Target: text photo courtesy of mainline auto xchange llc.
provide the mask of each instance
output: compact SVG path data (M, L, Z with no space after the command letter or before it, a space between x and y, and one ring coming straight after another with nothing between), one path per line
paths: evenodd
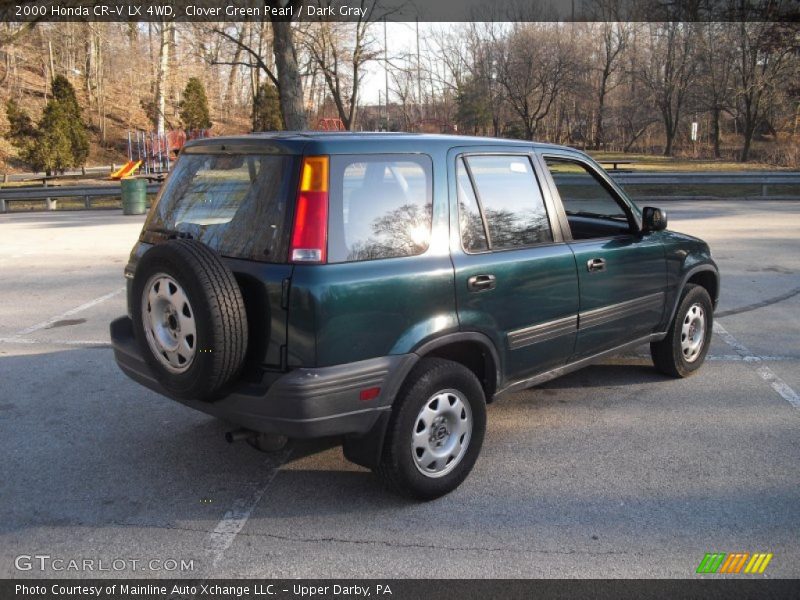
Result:
M0 598L146 600L254 598L794 598L800 584L800 0L160 0L0 1Z

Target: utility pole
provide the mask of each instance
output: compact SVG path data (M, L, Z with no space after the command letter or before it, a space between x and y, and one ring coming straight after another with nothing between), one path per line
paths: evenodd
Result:
M378 89L378 121L380 122L381 115L383 111L382 110L382 99L381 101L382 90ZM378 127L378 131L380 131L380 124Z
M416 39L417 61L416 69L417 73L418 111L420 120L424 120L424 111L422 98L421 75L421 59L420 46L419 23L418 18L416 21Z
M387 24L386 18L384 15L384 56L385 78L385 89L384 94L386 115L386 131L389 132L389 106L388 102L389 96L388 91L389 87L388 84L389 78L388 71L389 67L388 62L388 47Z

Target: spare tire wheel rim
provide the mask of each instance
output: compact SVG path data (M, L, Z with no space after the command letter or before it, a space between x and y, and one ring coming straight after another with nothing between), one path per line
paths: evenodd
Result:
M182 373L189 369L196 355L197 341L195 314L188 297L181 285L172 277L163 273L157 273L148 280L143 289L142 305L142 323L150 349L165 369L172 373Z

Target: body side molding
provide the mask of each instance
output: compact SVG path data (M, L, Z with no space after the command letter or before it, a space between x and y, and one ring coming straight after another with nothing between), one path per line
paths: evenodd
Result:
M507 334L509 348L513 350L537 343L553 339L565 335L573 333L578 329L578 315L572 315L570 316L549 321L532 326L512 331Z
M659 341L666 337L666 332L660 332L651 334L591 356L539 374L532 377L514 382L508 385L496 392L495 397L508 393L518 391L532 387L580 369L602 359L639 346L646 343Z
M658 307L663 311L664 295L663 291L649 295L595 309L588 311L579 313L579 330L601 325L642 312Z

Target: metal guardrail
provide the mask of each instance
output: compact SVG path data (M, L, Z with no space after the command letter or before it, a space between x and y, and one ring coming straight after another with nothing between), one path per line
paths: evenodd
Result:
M114 185L68 186L45 186L0 188L0 212L7 212L7 202L18 201L45 201L49 210L55 210L56 206L55 200L62 198L83 198L85 207L91 208L91 198L121 196L121 184ZM155 194L160 190L161 183L149 183L147 187L147 194Z
M760 192L757 196L770 197L769 191L770 186L781 185L790 185L800 187L800 172L787 171L783 172L699 172L615 172L611 170L606 172L622 187L637 186L721 186L760 186ZM584 175L565 173L556 175L558 180L565 181L570 185L587 185L592 182ZM673 197L677 199L682 197L672 194L639 196L633 191L629 189L629 194L635 198L653 198L666 199ZM786 197L774 195L772 197Z
M706 173L688 172L632 172L616 174L611 171L610 175L621 185L773 185L800 185L800 172L757 172L710 172Z
M800 172L717 172L707 173L685 172L635 172L615 173L611 170L610 175L621 186L650 185L696 185L700 186L731 185L747 185L760 186L761 197L769 197L769 186L780 185L800 185ZM84 198L86 208L91 208L91 198L122 195L119 183L112 185L62 186L0 187L0 212L7 212L7 202L18 201L46 201L48 210L55 209L55 198ZM147 194L157 194L161 183L150 183L147 187ZM580 185L581 180L586 181L583 176L563 174L559 178L575 178L574 183Z
M617 175L611 172L611 176L623 183L670 184L770 184L800 184L800 172L796 171L740 172L721 172L630 172Z
M27 172L29 173L5 173L0 176L0 183L66 179L88 177L106 177L116 169L117 165L112 164L108 166L104 166L84 167L80 169L71 169L49 177L41 173Z

